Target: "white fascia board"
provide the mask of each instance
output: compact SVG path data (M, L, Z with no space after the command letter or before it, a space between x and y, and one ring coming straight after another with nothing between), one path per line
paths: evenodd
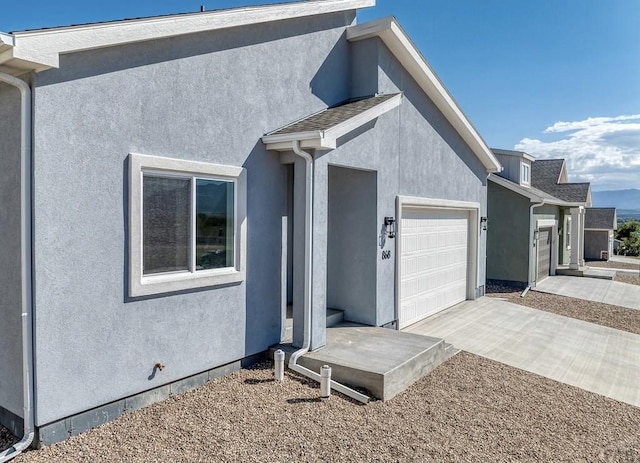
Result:
M328 139L333 139L334 141L341 137L375 119L398 106L402 103L403 96L401 93L343 122L324 131L324 137Z
M508 189L513 192L525 197L529 198L533 203L542 203L543 199L537 195L534 194L528 191L526 192L521 190L518 185L512 184L514 183L495 174L493 174L488 177L488 180L493 182Z
M14 38L12 35L0 32L0 52L1 52L8 48L12 48L15 44L14 43Z
M266 135L261 138L264 144L272 143L289 142L297 140L299 141L306 140L322 138L324 133L321 131L309 131L305 132L300 132L277 134Z
M15 47L30 51L37 56L43 55L44 62L50 61L50 56L80 51L207 31L310 16L357 9L375 6L375 0L314 0L308 1L240 8L224 10L119 21L14 33Z
M470 147L483 164L488 172L499 172L503 169L495 156L463 113L427 62L393 17L379 20L347 28L347 40L352 41L359 41L379 36L385 44L425 92Z
M336 144L335 140L330 140L322 138L314 138L312 139L300 140L299 143L300 148L307 150L311 149L320 150L331 150L336 148ZM295 138L290 139L292 140L276 142L265 142L266 149L272 151L292 151Z
M510 150L498 149L494 148L490 150L495 154L519 157L526 159L530 161L535 161L534 157L525 152Z

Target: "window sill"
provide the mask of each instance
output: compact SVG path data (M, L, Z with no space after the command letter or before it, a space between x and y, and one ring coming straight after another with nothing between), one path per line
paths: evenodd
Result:
M173 292L238 283L244 281L245 277L244 272L233 269L223 269L217 270L198 272L194 274L186 272L182 273L176 273L143 277L139 282L131 282L130 293L132 297L146 296Z

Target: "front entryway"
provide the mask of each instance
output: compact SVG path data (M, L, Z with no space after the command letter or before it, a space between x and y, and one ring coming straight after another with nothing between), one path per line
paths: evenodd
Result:
M405 327L467 299L469 270L469 211L407 207L402 210L401 229L401 252L400 275L401 299L399 303L399 328Z
M344 320L373 326L377 325L377 241L378 237L377 214L377 175L375 171L367 171L329 165L328 172L327 260L327 308L344 310Z

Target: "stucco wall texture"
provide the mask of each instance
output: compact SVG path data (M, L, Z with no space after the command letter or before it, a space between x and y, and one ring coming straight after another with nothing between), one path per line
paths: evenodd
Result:
M20 138L21 130L20 119L14 115L20 114L20 91L14 87L0 83L0 373L0 406L17 415L22 417L22 386L21 285L21 231L20 220L21 198L21 162L20 153L21 149Z
M609 252L609 231L584 230L584 255L585 259L601 260L601 251L605 251Z
M486 215L486 171L478 159L380 40L372 39L352 44L346 41L345 28L355 21L354 11L191 35L61 56L61 67L35 76L34 148L35 285L37 396L37 426L261 352L280 340L281 217L287 214L287 170L277 153L267 152L260 139L263 134L351 97L403 91L404 104L339 140L337 150L314 153L314 225L313 348L325 345L327 290L327 251L332 239L329 221L329 182L331 165L375 172L376 188L367 187L375 215L369 251L375 256L375 286L368 279L365 286L375 291L367 321L378 326L395 320L395 239L376 240L385 216L396 216L397 195L479 202L481 216ZM128 297L127 155L131 152L245 167L247 171L247 277L241 284L134 299ZM301 269L300 222L294 225L294 262ZM300 214L300 179L305 167L297 160L294 208ZM480 257L478 286L484 285L484 259ZM479 257L485 255L485 232L480 233ZM151 375L155 362L165 363L164 371ZM294 302L302 281L294 274ZM391 250L392 259L381 260L381 250ZM299 338L300 326L294 325L294 339Z
M37 75L34 142L36 323L37 327L37 425L42 424L260 352L280 339L280 278L281 218L286 212L286 172L277 154L268 152L259 139L264 133L347 98L348 43L340 39L355 17L352 12L198 34L62 56L60 68ZM130 152L246 167L247 171L248 218L247 275L245 283L212 289L130 300L126 294L127 228L126 158ZM165 370L150 376L155 362L165 363ZM275 65L286 56L287 64Z
M502 186L490 181L488 186L487 279L500 280L528 283L529 273L529 240L530 236L529 219L530 200Z

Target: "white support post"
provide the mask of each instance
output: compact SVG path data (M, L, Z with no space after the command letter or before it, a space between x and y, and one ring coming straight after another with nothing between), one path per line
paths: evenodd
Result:
M580 207L576 208L571 208L571 223L570 244L571 248L570 257L570 269L577 270L580 266L580 245L582 240L579 238L580 232Z
M579 254L579 258L578 262L581 267L585 266L584 253L584 238L585 216L585 211L584 207L579 207L579 230L577 235L579 242L579 249L578 247Z

